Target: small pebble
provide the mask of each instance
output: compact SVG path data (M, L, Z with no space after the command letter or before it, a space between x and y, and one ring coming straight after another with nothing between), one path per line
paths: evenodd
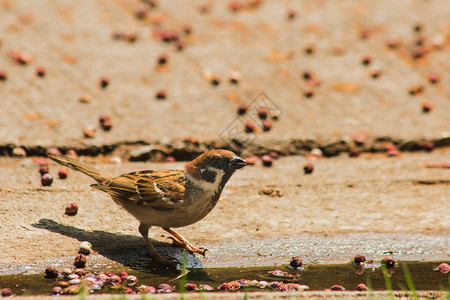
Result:
M65 214L70 216L74 216L76 215L78 211L78 207L76 203L72 202L73 203L69 203L66 207L65 210Z
M58 175L59 179L66 179L68 176L68 171L69 173L68 169L59 169L58 171Z
M74 266L78 268L84 268L86 264L87 260L85 255L81 253L77 255L74 260Z
M42 174L41 181L41 185L44 186L51 186L51 185L53 182L53 178L51 174L47 173L43 175Z
M95 136L96 131L95 128L91 127L87 127L82 130L82 132L84 136L84 137L89 138L94 138Z
M82 277L86 276L86 270L83 268L79 268L75 269L74 273L80 277Z
M221 284L220 285L218 288L220 291L229 291L230 289L230 287L228 283L226 282L225 282Z
M91 243L87 242L88 241L84 241L80 243L79 249L79 253L81 253L85 255L89 255L91 253L92 247Z
M79 100L80 103L88 103L92 102L92 98L93 99L91 95L84 95L80 97Z
M17 157L26 157L26 152L23 148L19 147L17 147L12 150L12 156Z
M175 162L176 161L174 157L172 156L167 156L164 160L164 162Z
M304 174L310 174L312 173L314 169L314 165L310 163L308 163L303 166Z

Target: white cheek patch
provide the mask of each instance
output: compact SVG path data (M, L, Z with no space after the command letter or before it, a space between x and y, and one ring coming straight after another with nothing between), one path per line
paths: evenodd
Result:
M206 168L211 171L214 171L216 174L214 181L215 182L209 182L205 180L199 180L192 177L187 174L186 175L188 179L193 185L198 187L202 189L205 192L214 193L218 191L222 178L225 173L223 170L209 166L209 167Z

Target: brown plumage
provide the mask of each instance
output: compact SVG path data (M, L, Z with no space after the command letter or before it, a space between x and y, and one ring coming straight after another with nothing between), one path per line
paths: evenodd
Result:
M148 238L148 231L151 226L159 226L174 236L174 243L186 248L191 253L196 252L205 255L205 249L196 247L191 244L183 237L169 228L174 227L183 227L194 223L205 217L215 206L225 185L236 169L242 168L245 164L244 160L236 156L233 152L225 150L211 150L201 155L188 164L184 170L151 170L132 172L115 177L70 157L58 155L50 155L51 159L65 166L81 172L93 178L97 183L91 186L110 195L115 202L121 206L141 222L139 230L148 246L151 254L158 260L165 260L156 251Z

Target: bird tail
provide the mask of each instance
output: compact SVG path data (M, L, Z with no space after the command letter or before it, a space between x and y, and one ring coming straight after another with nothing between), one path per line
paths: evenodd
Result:
M101 183L112 178L110 174L103 172L95 168L80 162L79 160L69 157L61 155L49 155L49 158L62 165L77 171L79 171L91 177L99 183Z

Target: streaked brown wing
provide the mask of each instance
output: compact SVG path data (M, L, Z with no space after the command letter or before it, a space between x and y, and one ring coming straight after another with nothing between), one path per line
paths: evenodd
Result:
M142 206L150 206L157 210L172 210L183 202L185 187L185 178L184 171L180 170L169 170L159 171L149 170L147 171L141 171L125 174L111 179L95 187L110 194L111 196L120 198L123 202L130 202Z

